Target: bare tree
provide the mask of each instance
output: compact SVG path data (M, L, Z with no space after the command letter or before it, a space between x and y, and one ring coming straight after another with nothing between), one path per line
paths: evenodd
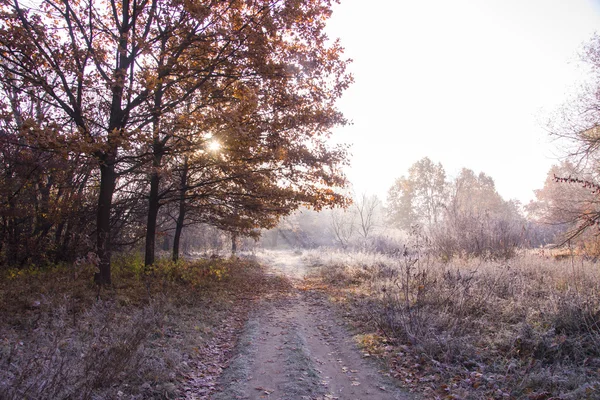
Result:
M355 202L354 205L358 219L358 223L359 225L357 230L359 235L366 240L377 225L377 214L378 210L382 203L376 195L368 195L364 192L361 196L360 200Z
M583 234L590 228L600 226L600 209L598 209L600 188L600 116L600 36L596 35L585 45L581 59L588 68L588 79L574 98L566 102L549 124L550 135L561 140L560 144L564 146L565 163L555 167L551 170L544 188L536 193L538 199L537 206L545 204L549 207L536 211L544 213L554 221L567 222L571 229L563 240L566 242Z
M518 201L505 201L497 191L493 179L489 176L483 173L476 175L472 170L464 168L452 183L443 219L431 230L432 242L437 251L443 256L448 258L457 255L478 256L496 258L508 258L513 256L516 248L522 241L522 234L524 223Z
M346 209L332 209L330 214L331 216L331 227L337 242L345 249L347 248L354 234L356 228L354 211Z
M581 235L590 227L596 225L600 214L600 198L598 194L598 188L591 182L595 181L594 176L586 171L579 168L573 163L566 161L558 165L552 166L548 173L544 187L535 191L536 200L531 202L527 207L530 218L538 223L554 227L553 232L558 235L551 240L563 244Z

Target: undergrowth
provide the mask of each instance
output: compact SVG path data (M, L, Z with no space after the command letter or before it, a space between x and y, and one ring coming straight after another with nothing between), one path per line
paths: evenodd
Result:
M190 375L203 375L203 384L192 389L198 398L210 393L220 371L219 359L224 351L232 346L236 328L241 326L251 298L259 294L265 283L259 266L253 262L239 259L223 260L216 259L178 262L160 261L152 269L145 269L137 256L124 256L114 260L113 286L100 289L93 284L93 268L86 264L4 272L0 285L0 399L24 399L185 398Z
M600 265L582 258L556 259L525 252L510 260L498 262L475 259L455 259L445 262L429 256L418 243L400 249L392 254L314 252L308 255L308 262L320 266L317 279L327 284L333 298L350 314L365 337L370 339L366 347L373 350L375 337L380 351L386 354L393 374L409 387L427 393L428 398L461 399L600 399Z

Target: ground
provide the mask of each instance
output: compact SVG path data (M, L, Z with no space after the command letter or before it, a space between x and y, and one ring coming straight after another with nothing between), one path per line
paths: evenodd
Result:
M289 252L265 252L259 257L268 268L268 273L290 282L286 290L281 290L259 300L256 308L250 315L232 358L220 379L221 390L212 396L212 400L247 399L323 399L358 400L363 399L384 400L413 398L395 386L385 375L384 367L368 357L358 349L340 317L330 308L326 297L317 291L307 290L302 281L307 270L300 255Z

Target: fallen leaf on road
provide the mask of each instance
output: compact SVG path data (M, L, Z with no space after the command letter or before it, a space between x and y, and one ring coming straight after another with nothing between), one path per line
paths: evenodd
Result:
M272 389L268 389L261 387L255 387L256 390L263 391L263 393L269 395L275 391Z

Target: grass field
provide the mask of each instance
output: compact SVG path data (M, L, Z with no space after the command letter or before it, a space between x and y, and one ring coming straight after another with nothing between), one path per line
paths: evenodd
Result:
M306 261L317 268L311 280L327 286L332 300L339 305L358 330L357 339L368 353L381 355L387 359L392 374L412 390L423 392L427 398L460 399L600 399L600 264L576 256L556 257L548 253L529 251L507 261L487 261L476 259L456 259L445 263L429 256L417 246L389 255L359 252L312 251L305 254Z
M193 394L197 398L206 398L214 389L217 378L243 324L252 299L269 286L260 266L254 262L238 260L205 260L177 263L163 262L152 271L143 271L140 260L131 257L115 261L113 286L100 292L93 282L93 268L85 265L38 270L7 271L0 283L0 399L95 399L118 398L137 399L160 398L185 398Z

